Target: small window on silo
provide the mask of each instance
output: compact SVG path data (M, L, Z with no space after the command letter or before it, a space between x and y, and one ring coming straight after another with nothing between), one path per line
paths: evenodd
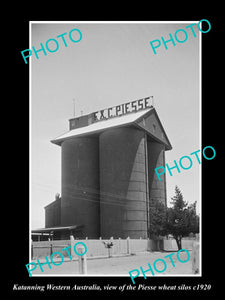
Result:
M156 130L156 125L154 123L153 125L153 130L154 134Z

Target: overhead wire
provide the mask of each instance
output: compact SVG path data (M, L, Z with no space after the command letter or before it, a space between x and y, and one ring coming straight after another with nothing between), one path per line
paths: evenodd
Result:
M78 200L93 202L110 205L126 206L129 204L128 201L132 201L145 202L146 198L141 201L137 199L133 199L129 197L125 197L121 195L115 194L113 193L103 192L98 189L88 188L82 187L74 187L71 185L65 185L64 187L63 185L64 193L63 191L64 196L75 198ZM108 197L108 201L104 201L102 197ZM133 190L134 192L142 192L137 190ZM45 186L42 184L37 184L43 186ZM144 195L145 194L147 193L143 191ZM129 191L133 192L132 191L132 190L128 190Z

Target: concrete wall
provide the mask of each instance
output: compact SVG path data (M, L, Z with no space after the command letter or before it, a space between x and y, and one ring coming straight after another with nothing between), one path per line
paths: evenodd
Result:
M61 226L74 225L84 225L82 235L91 238L98 238L100 233L99 222L100 218L99 213L99 149L98 138L94 137L81 137L83 138L78 138L67 140L62 143L62 189L61 212Z
M100 164L100 195L101 237L108 238L112 236L116 238L124 238L128 236L131 238L147 238L147 225L146 202L146 176L144 132L131 127L129 128L119 128L108 130L101 134L99 138Z

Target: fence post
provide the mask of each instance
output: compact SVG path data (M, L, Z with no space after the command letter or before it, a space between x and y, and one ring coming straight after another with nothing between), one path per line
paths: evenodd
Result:
M74 236L72 235L70 235L70 244L71 248L70 249L70 254L72 258L75 256L74 250L73 252L71 249L73 248L74 244Z
M193 242L192 255L192 273L194 274L198 274L199 272L199 267L200 269L199 262L199 246L200 248L199 241L197 240Z
M85 254L81 256L82 255L78 256L79 271L79 274L87 274L87 263L86 252ZM80 243L78 247L77 245L77 251L80 255L81 254L85 252L85 247L82 245Z
M129 236L128 238L127 236L127 254L131 254L130 240Z
M111 258L113 254L113 246L108 249L109 251L109 258ZM113 241L113 237L110 237L110 240L114 245Z
M34 255L33 251L34 252L33 248L34 248L33 244L31 244L31 260L33 260Z

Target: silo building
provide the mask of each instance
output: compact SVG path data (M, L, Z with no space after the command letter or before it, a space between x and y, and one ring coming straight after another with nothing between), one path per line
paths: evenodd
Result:
M51 141L53 143L61 147L62 172L61 177L62 182L61 191L61 196L45 207L45 228L66 228L76 230L75 237L80 238L87 237L91 239L100 238L128 238L148 238L150 204L153 199L160 201L166 205L166 179L165 174L161 176L161 181L159 181L155 172L155 168L165 165L165 151L172 149L171 145L155 109L150 102L152 97L148 97L105 109L69 120L69 131Z

